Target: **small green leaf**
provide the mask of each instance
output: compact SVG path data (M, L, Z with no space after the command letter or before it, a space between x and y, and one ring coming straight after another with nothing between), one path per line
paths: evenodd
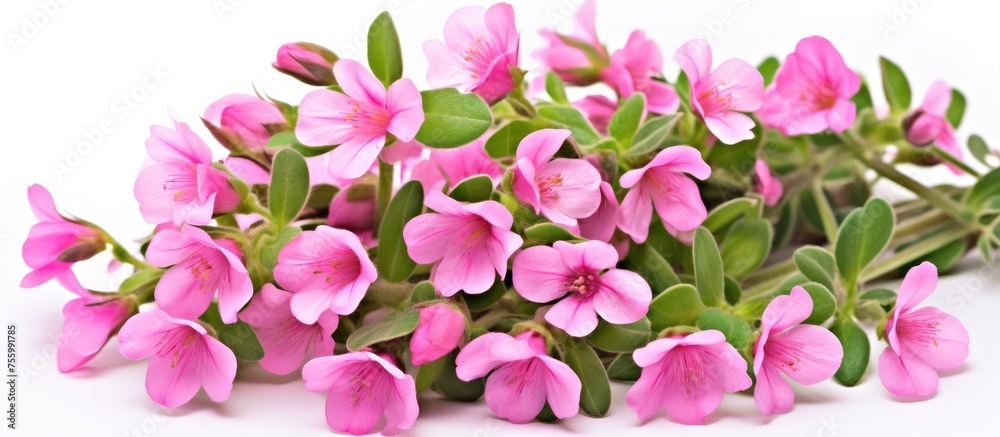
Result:
M631 157L638 157L658 150L665 144L669 137L671 132L682 118L682 114L677 113L648 118L639 128L635 134L631 145L626 154Z
M456 352L453 352L443 358L444 363L436 381L432 385L433 390L448 399L466 402L472 402L481 398L485 390L485 383L484 378L478 378L468 382L460 380L457 376L455 370L455 362Z
M649 283L654 295L657 295L670 287L681 283L672 267L663 257L660 253L655 250L648 244L637 245L633 243L624 261L625 266L639 274Z
M408 221L421 213L424 197L422 185L419 181L410 181L403 185L391 200L383 217L379 230L379 238L377 265L379 274L389 282L402 282L415 270L416 264L409 256L403 236L403 230Z
M438 297L433 283L429 281L422 281L415 286L411 292L410 301L415 304L436 299Z
M595 129L579 110L571 107L557 106L546 106L538 109L538 114L545 119L554 123L571 131L573 139L580 145L590 145L595 144L601 140L600 134Z
M869 363L871 346L868 336L858 324L846 317L833 324L830 329L840 341L844 350L843 360L834 377L837 381L846 386L853 386L859 383L866 371Z
M312 186L307 200L306 207L314 209L327 209L335 196L339 192L339 188L328 184L320 184Z
M764 80L764 87L768 86L773 80L777 71L780 66L780 61L774 57L768 57L759 64L757 68Z
M470 294L464 295L465 302L470 312L477 312L484 311L494 306L507 292L506 286L501 278L497 277L491 287L484 293L474 295Z
M951 101L946 113L946 117L954 128L958 128L964 116L966 105L966 99L963 93L962 93L956 89L951 89Z
M610 136L616 139L618 143L626 147L630 146L635 135L645 114L646 108L646 100L644 94L640 93L636 93L620 104L619 108L614 113L609 123L608 128Z
M741 277L759 268L764 262L770 253L773 230L771 223L764 219L744 219L734 222L720 248L721 257L725 273L737 278Z
M866 81L862 80L860 88L858 92L850 99L855 103L857 112L860 113L860 111L864 109L873 107L873 103L871 95L870 90Z
M492 124L493 120L491 112L486 102L478 96L470 93L460 93L457 89L451 88L421 91L425 120L416 135L416 140L429 147L440 148L451 148L468 144L483 135Z
M365 325L356 330L348 339L346 345L350 351L356 351L369 346L409 335L415 330L419 321L419 311L409 310L402 313L389 316L381 320L371 323Z
M453 187L449 193L450 197L461 202L469 202L471 203L489 200L494 190L494 185L493 181L489 176L481 174L467 178L459 182Z
M485 145L485 149L490 156L497 159L515 156L517 148L522 140L529 134L540 129L539 125L531 121L519 120L515 120L506 124L491 135L487 140Z
M273 161L270 187L268 197L268 203L269 209L276 223L282 227L295 219L305 204L310 192L309 175L308 167L302 155L291 149L283 149L277 153Z
M200 318L215 330L218 340L228 347L238 359L246 361L257 361L264 357L264 351L255 333L250 325L238 319L235 323L225 324L222 320L216 303L212 302L207 310Z
M1000 169L995 169L983 175L966 193L963 202L970 207L973 211L978 212L988 199L994 196L1000 195Z
M861 271L873 261L886 248L892 235L895 224L895 218L892 208L886 201L879 198L872 198L865 205L852 211L842 222L837 234L834 251L838 269L846 288L853 288Z
M900 67L885 57L881 57L880 62L882 83L886 98L893 113L902 113L908 110L911 104L911 89L906 77Z
M437 360L424 364L420 366L414 379L415 381L416 390L418 393L422 392L430 387L443 371L447 364L448 357L442 357Z
M751 334L751 327L744 321L730 314L725 313L715 308L709 308L700 315L697 321L697 327L702 330L718 330L724 334L728 343L738 350L746 347L749 342Z
M262 246L260 252L260 260L262 264L267 270L272 271L277 264L277 259L281 251L288 243L302 232L301 228L294 226L284 228L268 242L268 244Z
M644 346L648 343L651 331L650 322L647 318L643 318L635 322L627 324L612 324L600 319L598 325L592 333L587 336L587 340L594 346L606 351L619 352L631 352L640 347Z
M825 249L817 246L804 246L795 251L793 257L797 267L802 274L811 281L819 283L831 290L835 289L834 282L836 271L836 262L832 253Z
M701 299L696 288L689 284L679 284L668 288L652 300L647 316L651 323L652 332L658 332L673 326L695 326L700 315L706 308Z
M727 201L719 205L712 210L702 224L706 228L713 233L720 232L737 219L760 207L761 200L757 198L747 197L742 197Z
M891 305L896 301L897 293L892 290L884 288L877 288L875 289L871 289L866 291L859 296L859 299L864 300L873 301L883 305Z
M547 73L545 83L546 91L553 100L554 102L565 105L569 105L570 103L567 97L564 84L557 74L553 72Z
M724 291L726 302L731 305L736 305L741 300L742 292L741 286L737 280L727 274L724 278Z
M607 367L609 378L620 381L636 381L641 375L642 370L634 361L631 353L621 353L610 362Z
M832 292L823 285L814 281L809 283L801 284L802 288L810 295L813 303L813 309L809 317L803 323L816 325L820 325L828 320L833 316L837 308L837 304L836 299Z
M535 225L531 226L524 230L524 234L526 239L538 244L550 244L556 241L583 241L583 238L573 234L561 226L551 223L540 223Z
M369 28L367 37L368 49L368 63L374 74L387 88L394 82L402 77L403 66L401 49L398 34L392 19L387 11L383 11L375 19Z
M980 135L973 134L968 138L967 145L970 152L978 161L991 168L993 166L988 162L987 157L990 156L991 152L985 140Z
M718 306L724 302L724 278L723 261L715 240L710 231L700 226L694 233L692 249L693 253L695 284L701 296L702 302L708 307Z
M131 276L125 279L119 286L118 293L123 295L128 294L142 290L146 290L153 289L165 272L164 270L156 269L154 270L138 270Z
M565 362L580 378L582 385L582 389L580 397L580 406L584 413L593 417L601 417L607 414L610 408L611 398L610 382L606 371L598 355L587 342L576 338L570 338L564 345Z

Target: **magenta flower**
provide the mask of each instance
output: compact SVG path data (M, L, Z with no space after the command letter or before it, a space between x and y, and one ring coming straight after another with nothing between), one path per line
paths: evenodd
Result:
M421 182L425 193L441 190L445 183L452 187L468 177L480 175L488 175L497 184L503 176L503 168L487 154L484 147L485 139L481 138L463 146L447 149L431 148L429 159L420 161L413 168L411 178Z
M494 282L496 275L506 276L508 258L522 245L523 239L517 234L510 231L513 221L512 214L497 201L487 201L465 204L452 199L440 192L431 192L425 199L426 206L436 212L422 214L410 220L405 226L403 234L409 256L415 261L422 264L433 264L430 279L442 295L449 297L462 290L469 294L479 294L488 290Z
M410 341L411 361L414 365L420 365L434 361L449 353L458 347L465 335L466 327L466 319L462 312L446 303L439 303L420 309L420 319Z
M813 134L828 129L841 133L853 124L856 116L856 105L850 100L860 89L860 77L846 65L841 55L827 39L813 35L799 41L794 52L788 55L774 78L774 92L768 92L764 105L758 115L764 124L778 129L785 135Z
M33 270L25 275L19 285L23 288L32 288L54 279L70 291L83 289L71 268L75 262L85 260L104 250L106 246L103 236L96 230L85 225L71 221L59 214L49 191L41 185L33 184L28 189L28 200L33 213L40 222L32 226L22 247L22 257L25 264Z
M676 112L681 101L675 89L668 84L654 79L654 76L662 76L662 69L663 59L659 48L654 41L647 39L643 31L637 30L630 35L625 47L612 53L610 66L602 72L602 79L622 98L629 98L633 93L642 92L646 98L648 111L657 114L667 114Z
M672 233L691 231L698 227L707 216L707 210L702 201L697 184L682 173L688 174L702 180L706 179L711 173L711 169L702 158L699 151L689 146L672 146L662 150L644 167L631 170L620 176L620 186L629 189L618 210L618 227L637 243L643 243L647 238L654 208L666 229Z
M380 422L385 423L380 433L391 436L412 427L419 413L414 378L404 373L386 358L369 352L351 352L342 355L314 358L303 366L302 375L307 389L314 392L327 391L326 412L327 423L334 431L356 435L370 434Z
M314 44L302 42L284 44L279 49L276 56L276 60L272 63L272 67L281 72L289 75L307 84L318 86L329 86L337 83L332 71L333 65L338 59L334 53L324 47Z
M532 53L544 64L545 68L554 72L564 81L571 84L583 86L592 84L598 80L601 71L607 66L610 61L606 50L597 37L595 28L596 14L596 0L586 0L580 7L575 15L573 31L567 35L559 34L545 28L539 32L548 45Z
M226 137L228 141L238 141L247 148L260 150L265 148L273 132L278 132L287 128L287 121L279 108L273 103L261 99L255 96L240 94L232 94L224 97L210 104L206 110L203 119L207 123L211 124Z
M158 126L151 126L151 135L145 142L147 153L156 163L140 172L134 186L134 195L140 206L140 211L144 219L151 224L170 222L178 226L183 224L206 225L211 222L213 214L232 211L239 205L241 199L229 182L227 173L212 167L212 155L208 146L186 124L174 121L175 129Z
M476 94L491 104L501 100L512 91L515 85L511 70L518 66L519 34L515 28L513 7L506 3L497 3L488 9L478 6L468 6L457 10L447 20L444 27L444 42L437 40L427 40L422 47L429 64L427 79L432 86L439 88L457 87Z
M603 95L590 95L573 103L573 105L584 114L597 131L602 133L607 134L611 119L618 108L617 102Z
M264 285L259 293L255 294L245 309L239 314L239 318L252 327L264 350L264 356L259 362L262 368L274 374L285 375L297 370L307 358L333 354L334 344L332 336L338 325L338 316L326 310L320 315L316 324L309 325L301 323L292 313L290 304L292 294L280 289L269 283Z
M652 296L648 283L639 275L631 271L614 268L618 261L618 254L614 247L607 243L598 241L589 241L577 244L558 241L551 246L535 246L525 249L513 260L513 277L514 287L521 296L532 302L545 303L560 299L544 316L548 322L573 336L582 337L592 332L598 324L598 315L610 323L625 324L637 321L647 313Z
M783 188L779 179L774 176L764 160L758 158L755 163L754 168L755 179L756 183L755 188L756 192L760 193L764 198L765 205L770 206L776 205L780 199L783 193Z
M751 112L759 109L763 101L764 92L763 77L757 69L741 59L730 59L725 61L712 71L712 49L705 40L695 39L686 43L678 49L674 56L675 61L679 63L690 83L690 98L692 109L701 117L712 134L724 144L733 144L753 138L754 121L742 112Z
M613 188L610 183L602 181L600 186L601 194L601 201L596 211L588 217L578 220L580 235L586 239L608 242L611 240L617 227L619 205Z
M101 350L108 340L137 309L132 299L97 295L80 287L71 290L80 296L67 303L63 308L64 321L61 341L57 345L57 362L59 371L65 373L75 371L87 363Z
M632 356L637 365L643 368L641 376L627 393L626 404L636 412L641 421L651 417L662 407L671 420L685 424L699 424L720 405L724 392L734 393L748 389L753 384L747 373L746 362L720 331L708 330L681 336L658 339L635 351Z
M305 95L299 107L295 136L304 144L312 146L340 145L329 153L329 173L336 178L354 179L366 173L372 166L385 145L388 133L403 141L412 141L424 120L421 96L412 81L404 78L397 81L386 90L382 83L358 62L344 59L337 62L333 68L338 84L345 94L326 89L317 90Z
M372 247L377 244L373 234L376 205L374 196L356 198L352 199L351 192L351 187L345 187L335 194L330 204L327 219L327 225L334 228L346 230L355 234L366 247Z
M585 160L561 158L552 159L558 151L563 143L570 135L570 131L565 129L542 129L526 136L520 143L516 151L513 175L513 193L518 200L531 206L536 213L540 213L555 223L572 226L578 225L576 219L588 217L595 212L601 201L601 194L599 190L601 179L599 172Z
M218 293L218 307L222 320L226 323L235 323L238 311L251 299L253 288L249 275L241 259L242 254L234 241L225 239L214 240L203 230L193 226L185 226L180 230L164 229L154 235L147 249L146 258L152 264L158 267L170 267L157 284L154 293L157 304L165 312L174 317L193 320L202 315L212 302L214 296Z
M547 402L555 416L559 418L572 417L578 413L582 385L578 376L566 364L548 356L544 339L536 331L526 331L515 337L502 333L487 333L475 339L462 349L456 359L456 375L465 382L488 375L484 397L488 406L499 417L518 424L530 422L539 414Z
M781 375L786 375L799 384L808 385L816 384L833 376L840 366L843 356L843 349L839 340L828 330L818 326L801 324L812 313L813 303L810 296L802 287L795 286L789 295L776 296L767 306L762 316L761 332L754 348L754 372L757 379L754 396L757 407L765 416L790 411L794 403L794 393L791 386Z
M907 141L917 146L923 146L934 143L944 151L959 159L963 159L963 152L955 136L954 130L946 115L951 102L951 88L942 81L936 81L932 85L918 109L908 116L904 123ZM965 172L950 162L944 162L957 176Z
M314 231L305 231L290 241L280 252L274 272L274 277L280 286L294 294L291 299L291 311L300 322L310 325L316 323L322 313L328 310L340 315L349 315L355 311L377 274L375 267L357 236L348 231L319 225Z
M926 261L908 271L901 285L893 313L886 322L885 336L890 346L882 351L878 364L879 377L888 391L899 396L925 396L936 392L939 378L934 369L952 369L962 364L968 356L969 335L962 323L956 318L934 307L915 308L934 291L937 285L937 268L931 263Z
M203 326L196 322L171 317L159 308L148 312L137 314L125 322L118 334L120 354L131 360L149 359L145 384L147 392L152 400L168 408L178 407L190 401L202 386L213 401L223 402L230 396L237 367L235 355L229 348L208 333Z

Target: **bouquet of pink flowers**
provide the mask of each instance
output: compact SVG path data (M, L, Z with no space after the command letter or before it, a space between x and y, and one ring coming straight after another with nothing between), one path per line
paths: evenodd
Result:
M664 78L661 49L637 30L619 50L609 51L596 36L594 1L582 4L573 34L541 31L547 46L533 54L549 69L533 76L521 68L514 9L506 4L458 9L446 22L442 39L423 43L431 89L422 91L404 76L399 39L389 14L378 15L368 32L367 66L312 43L291 43L279 48L274 68L316 88L297 105L254 95L229 95L208 106L201 121L230 154L219 160L189 125L153 126L145 144L151 163L137 177L133 190L143 218L156 228L134 253L98 225L59 213L49 192L35 184L27 192L38 223L31 230L22 254L31 271L21 285L33 288L53 279L79 296L63 307L67 327L83 330L58 349L58 367L65 373L81 368L115 335L122 356L149 362L145 387L152 400L169 408L185 404L202 389L216 403L229 398L239 366L258 366L279 376L300 371L307 389L327 393L327 423L336 432L393 434L412 427L418 416L418 395L429 390L449 399L472 401L482 398L497 417L518 423L607 414L611 403L610 379L634 382L624 401L643 420L663 409L671 421L694 425L716 409L725 393L749 392L763 415L789 412L795 400L789 380L807 385L833 378L849 387L862 380L872 356L866 327L887 343L877 359L878 379L896 396L926 396L938 388L937 370L958 367L968 356L969 334L956 318L920 303L936 288L937 275L974 247L988 261L1000 243L1000 170L981 174L965 163L955 132L966 106L963 94L938 81L916 108L903 70L887 59L880 60L887 110L876 110L868 85L822 36L805 37L783 60L769 58L756 67L740 59L714 61L709 43L695 39L678 48L671 59L684 71L678 78ZM70 267L110 248L117 268L133 269L118 290L87 290ZM928 186L898 170L897 165L942 165L978 180L971 186ZM873 173L916 194L891 202L872 196ZM988 168L990 151L980 137L972 136L967 149ZM872 280L905 274L899 290L867 287ZM599 82L610 92L585 96Z

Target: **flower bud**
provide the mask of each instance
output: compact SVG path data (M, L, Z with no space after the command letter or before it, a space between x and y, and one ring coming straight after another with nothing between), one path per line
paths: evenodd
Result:
M289 127L284 115L278 107L273 103L252 95L235 94L224 97L214 102L206 109L203 121L213 135L228 149L232 151L261 150L265 148L272 135L288 129Z
M303 42L285 44L279 48L276 59L271 65L279 71L289 75L307 84L317 86L329 86L337 83L332 70L333 65L339 58L336 54L324 47L315 44Z
M926 146L932 143L941 132L941 127L936 118L927 114L922 110L918 110L908 116L902 121L902 125L907 141L916 146Z
M411 353L411 360L414 365L421 365L439 359L458 347L465 334L466 319L464 315L447 303L440 303L421 309L420 314L420 319L411 339L410 345Z
M107 244L100 235L79 237L72 245L65 248L57 257L58 261L65 263L73 263L86 260L105 250Z

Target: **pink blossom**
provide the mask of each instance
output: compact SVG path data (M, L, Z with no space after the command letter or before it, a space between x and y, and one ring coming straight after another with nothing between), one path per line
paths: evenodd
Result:
M456 374L461 380L468 381L488 375L485 391L486 403L497 416L513 423L527 423L534 419L541 411L547 402L554 415L559 418L572 417L578 413L582 385L578 376L565 364L547 355L544 339L536 331L526 331L515 337L502 333L487 333L475 339L462 349L456 359Z
M595 28L596 14L596 0L586 0L579 8L574 18L574 27L571 33L563 35L544 28L539 33L548 45L532 53L545 65L548 70L554 71L564 81L571 84L583 86L592 84L598 80L600 72L608 65L610 61L606 50L597 37Z
M598 315L610 323L625 324L637 321L647 313L652 296L648 283L639 275L631 271L614 268L618 261L618 254L614 247L607 243L599 241L591 241L575 244L557 240L552 246L535 246L525 249L513 260L513 277L514 287L521 296L532 302L544 303L561 299L544 316L548 322L573 336L582 337L592 332L598 324Z
M675 61L679 63L690 84L690 100L692 108L704 121L711 133L725 144L733 144L753 138L754 121L742 112L752 112L760 108L764 95L763 77L757 69L741 59L728 59L712 71L712 51L708 43L700 39L695 39L686 43L678 49L674 56Z
M757 159L754 166L754 170L756 185L755 190L764 197L765 205L770 206L776 205L782 196L783 190L780 180L774 176L764 160Z
M953 369L962 364L968 356L969 335L962 323L956 318L934 307L915 308L937 288L937 268L931 263L926 261L908 271L900 287L894 310L886 323L885 336L890 346L882 351L878 364L879 377L888 391L899 396L925 396L936 392L939 378L934 369Z
M158 126L151 126L151 135L145 142L147 152L155 163L141 172L134 185L134 195L139 204L143 219L152 224L171 222L178 226L183 224L206 225L212 220L212 214L233 211L242 200L229 182L229 176L223 171L212 167L212 155L210 149L186 124L174 121L175 129Z
M597 131L606 134L612 117L618 108L617 102L603 95L590 95L573 103L574 106L584 114Z
M421 161L413 167L411 178L422 182L425 193L441 190L445 183L452 187L469 177L480 175L488 175L497 184L503 176L503 168L487 154L484 147L485 139L481 138L466 145L449 149L431 149L429 159Z
M63 308L64 321L61 340L58 344L57 357L58 370L64 373L75 371L87 363L101 350L108 340L137 309L132 298L121 298L111 295L96 295L80 287L71 290L79 296L66 304Z
M300 322L310 325L316 323L322 313L328 310L340 315L348 315L355 311L377 274L375 267L357 236L348 231L319 225L314 231L305 231L290 241L280 252L274 272L274 276L278 284L294 294L291 299L291 311Z
M757 407L765 416L790 411L794 403L794 393L791 386L781 375L786 375L799 384L808 385L816 384L833 376L840 366L843 356L843 349L839 340L828 330L820 326L800 324L812 313L813 303L810 296L802 287L795 286L789 294L776 297L768 304L762 316L761 332L754 348L754 372L757 380L754 396Z
M478 95L491 104L503 99L515 86L511 70L518 66L519 34L515 28L513 7L506 3L497 3L488 9L478 6L468 6L457 10L447 20L444 27L444 40L427 40L422 47L429 64L427 79L432 86L439 88L459 87Z
M439 303L420 309L420 319L410 341L411 360L414 365L420 365L437 360L457 348L465 336L466 328L466 317L458 310L447 303Z
M212 302L214 296L218 293L218 307L222 320L226 323L234 323L237 319L237 313L250 299L253 293L253 287L248 273L241 259L241 251L232 240L224 239L214 240L202 229L192 226L186 226L180 230L164 229L154 235L147 249L146 257L150 264L168 269L157 284L154 293L157 304L165 312L177 318L194 319L202 315Z
M569 136L571 131L564 129L542 129L526 136L520 143L516 151L513 175L513 193L518 200L531 206L534 210L558 224L573 226L577 224L576 219L588 217L595 212L601 201L599 189L601 181L600 175L596 169L584 160L561 158L552 159Z
M613 188L610 183L602 181L600 186L601 194L601 201L596 211L588 217L578 220L580 235L587 239L608 242L611 240L617 227L619 205Z
M370 434L381 421L385 424L380 432L384 435L394 435L412 427L419 413L414 378L404 373L386 358L369 352L352 352L340 355L313 358L303 367L302 376L308 390L315 392L327 391L326 412L327 423L334 431L356 435Z
M799 41L794 52L788 55L774 78L773 92L769 91L765 97L765 103L758 114L763 124L779 129L784 135L815 134L827 129L841 133L853 124L856 116L856 105L850 100L860 89L860 77L846 65L841 55L827 39L812 35Z
M65 219L57 210L52 197L48 190L41 185L33 184L28 189L28 200L33 213L39 221L32 226L22 247L22 257L25 264L33 270L25 275L20 284L23 289L36 287L52 279L57 279L60 284L71 291L83 289L70 267L76 262L88 259L99 252L104 250L106 246L103 236L93 228Z
M602 79L622 98L629 98L633 93L642 92L646 98L648 111L657 114L667 114L676 112L680 104L680 99L675 89L666 83L653 78L662 76L663 59L659 47L640 30L635 30L630 36L625 47L616 51L612 54L610 66L602 72Z
M237 367L235 355L229 348L208 333L204 327L196 322L171 317L160 308L131 317L122 327L118 335L120 354L131 360L149 359L146 377L146 390L151 399L164 406L172 408L185 404L203 387L210 398L216 402L225 401L230 396Z
M412 81L404 78L393 83L387 91L381 82L358 62L344 59L337 62L333 68L338 84L345 94L326 89L313 91L304 97L299 108L295 135L304 144L312 146L340 145L329 153L329 171L332 177L352 179L359 177L370 169L385 145L388 133L403 141L412 141L424 120L421 96Z
M618 211L618 223L621 230L630 236L637 243L643 243L647 238L654 208L667 230L674 234L695 230L707 216L707 210L702 200L696 183L682 173L686 173L703 181L710 175L711 169L702 158L699 151L689 146L672 146L662 150L644 167L631 170L620 176L620 186L630 189L623 200Z
M636 412L641 421L651 417L662 407L671 420L685 424L699 424L720 405L724 392L734 393L748 389L753 384L747 373L747 363L719 330L708 330L681 336L658 339L635 351L632 358L643 369L640 377L626 395L626 404Z
M324 47L314 44L302 42L284 44L279 49L276 56L276 60L272 63L272 67L281 72L289 75L307 84L318 86L328 86L336 84L332 69L333 65L338 59L334 53Z
M462 290L469 294L479 294L488 290L493 284L497 274L502 278L506 275L508 258L521 246L523 239L517 234L510 231L513 221L512 214L497 201L486 201L474 203L461 203L439 192L431 192L425 199L426 206L436 212L422 214L410 220L405 226L403 234L409 256L415 261L422 264L433 264L430 279L442 295L449 297Z
M279 108L274 104L255 96L240 94L232 94L224 97L214 102L206 109L203 120L225 136L227 141L222 144L237 142L246 148L260 150L265 148L272 134L287 128L287 121Z
M325 311L320 315L316 324L309 325L301 323L292 313L291 304L292 294L280 289L269 283L264 285L259 293L255 294L245 309L239 314L239 318L252 327L264 350L264 356L259 362L262 368L274 374L285 375L297 370L307 358L333 354L334 348L333 333L336 329L339 321L337 315L329 311Z
M359 183L340 190L334 196L329 206L329 211L327 217L327 225L331 227L346 230L352 232L368 247L376 245L373 232L376 209L376 204L374 194L374 187L370 184ZM370 188L372 195L361 195Z
M936 81L932 85L919 108L909 115L904 122L907 141L917 146L922 146L934 143L944 151L956 158L963 159L963 152L955 136L954 130L946 115L951 102L951 88L942 81ZM963 170L948 161L944 163L957 175L965 174Z

